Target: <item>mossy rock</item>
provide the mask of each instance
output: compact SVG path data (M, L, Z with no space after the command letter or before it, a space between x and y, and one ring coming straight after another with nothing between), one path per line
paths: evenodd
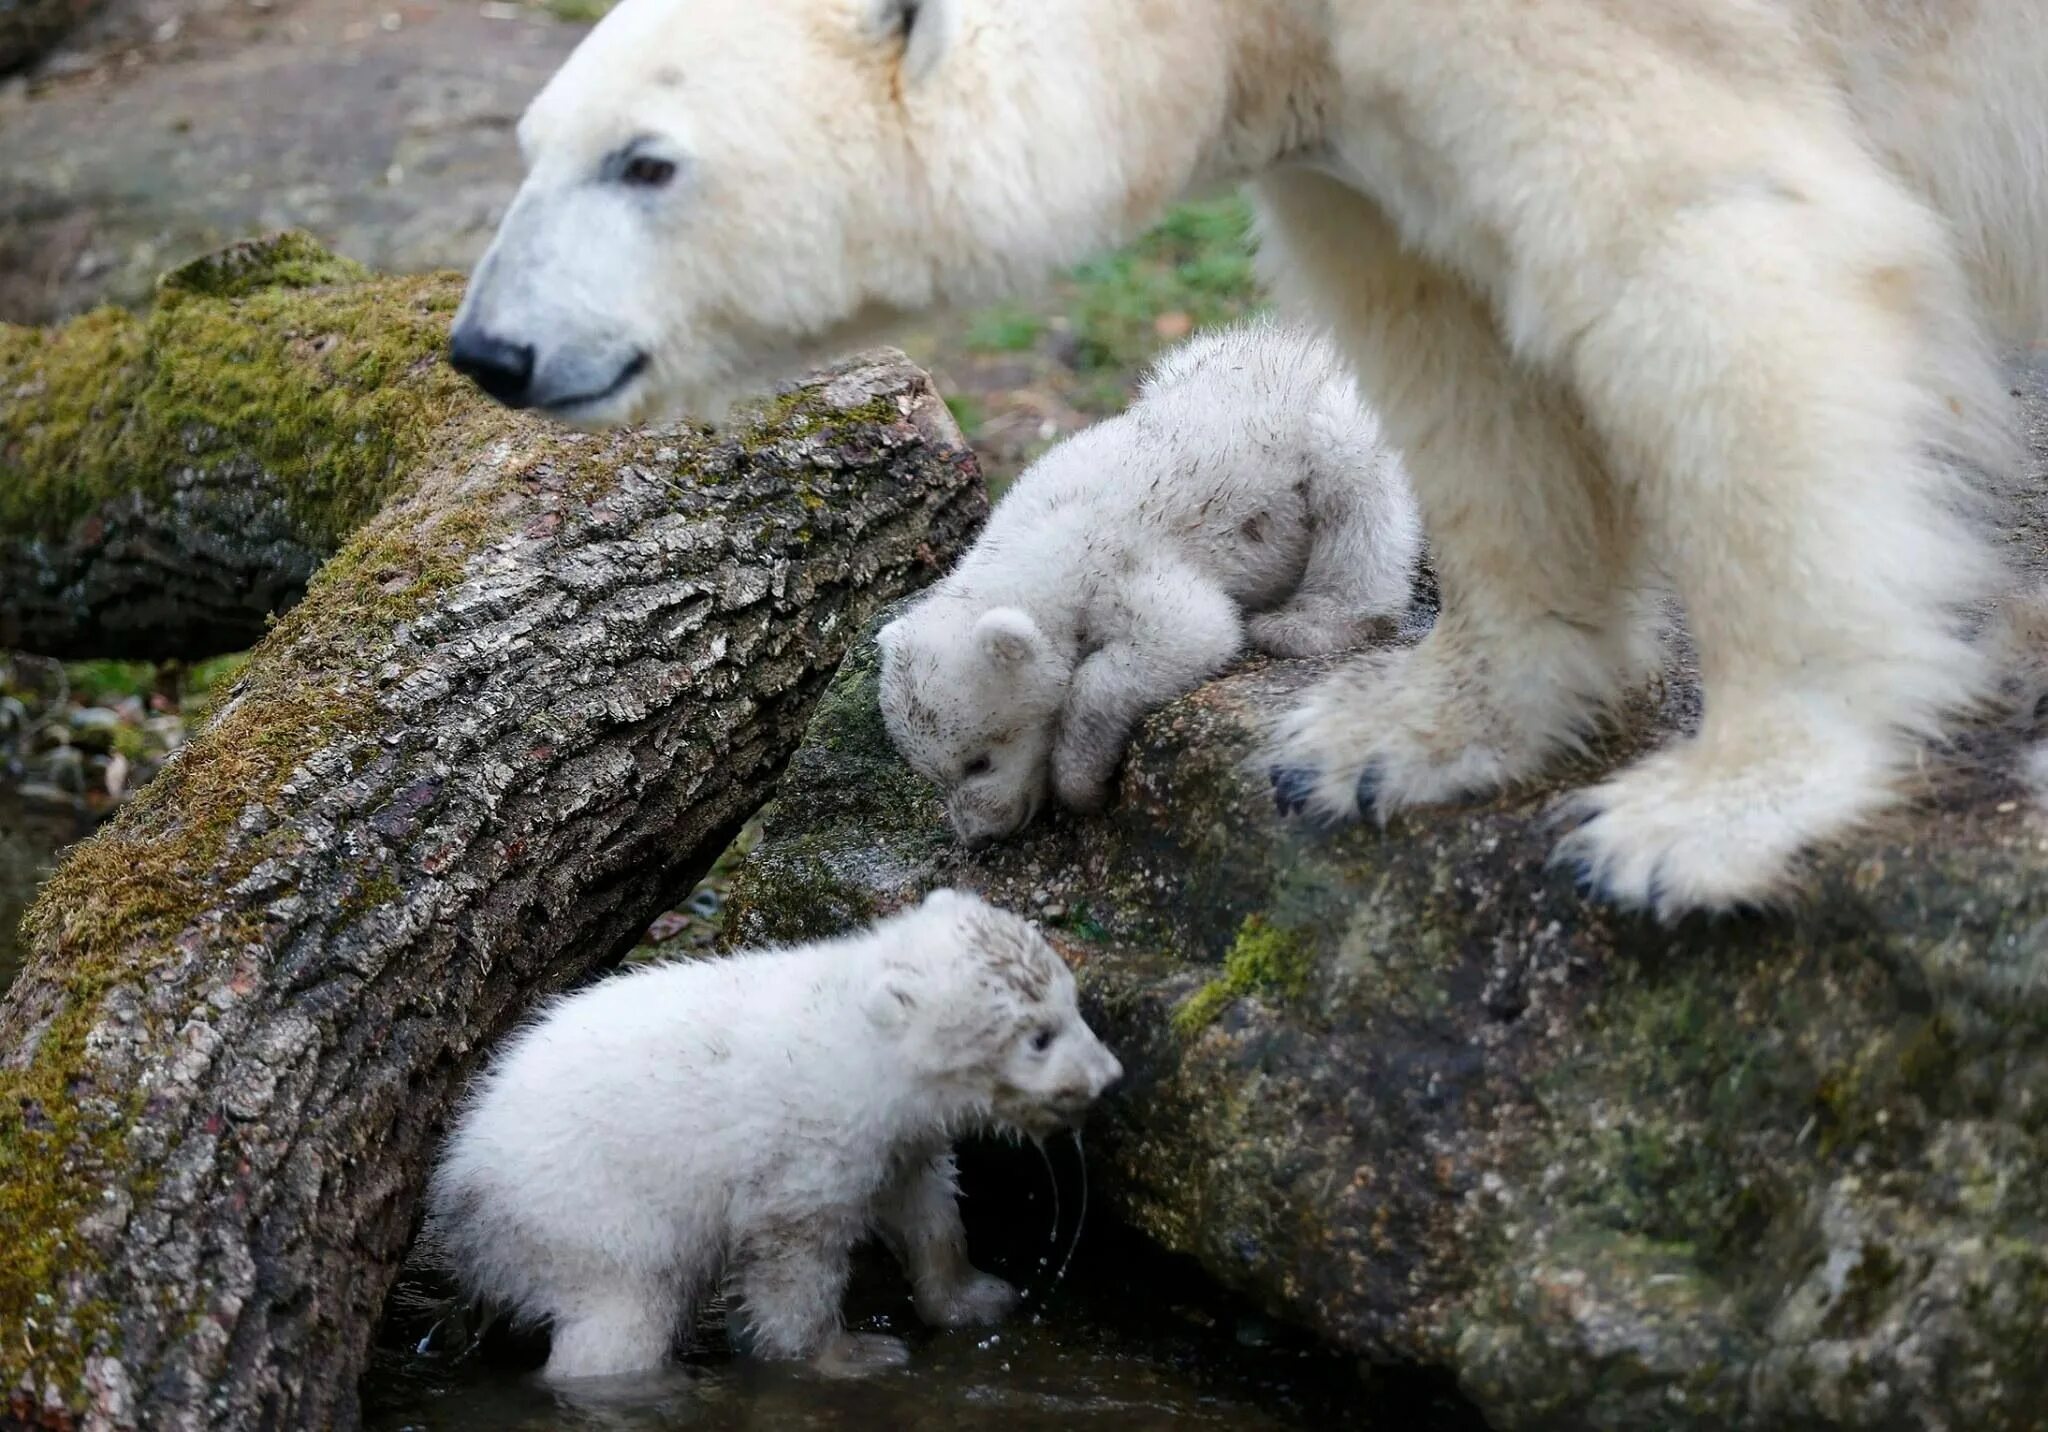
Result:
M871 640L853 652L814 721L732 896L737 939L818 935L955 882L1040 918L1077 968L1091 1019L1124 1059L1128 1078L1092 1124L1088 1140L1117 1214L1281 1315L1368 1359L1447 1369L1498 1428L2040 1427L2048 1382L2048 999L2048 813L2014 776L2017 745L2043 733L2011 726L1973 730L1923 807L1815 862L1806 900L1790 913L1663 926L1593 905L1548 864L1555 797L1694 719L1696 693L1682 666L1552 786L1327 836L1277 821L1252 754L1263 719L1319 673L1314 664L1250 664L1154 714L1135 738L1112 809L1088 820L1055 812L1018 840L970 854L949 838L938 800L893 755L876 713L877 655ZM2011 528L2037 565L2044 523L2031 508ZM2028 391L2037 434L2048 411L2038 370Z

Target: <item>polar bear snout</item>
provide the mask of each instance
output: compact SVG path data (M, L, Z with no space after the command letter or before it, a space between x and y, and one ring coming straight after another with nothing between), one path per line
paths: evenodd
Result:
M451 365L478 385L486 394L507 407L518 409L529 405L528 395L534 368L535 351L532 345L509 342L472 325L455 331L451 336L449 356Z
M449 362L493 399L511 409L537 409L564 420L609 419L611 409L627 402L630 391L648 368L649 356L643 349L610 354L554 354L542 362L534 344L489 331L476 321L459 322L450 336Z

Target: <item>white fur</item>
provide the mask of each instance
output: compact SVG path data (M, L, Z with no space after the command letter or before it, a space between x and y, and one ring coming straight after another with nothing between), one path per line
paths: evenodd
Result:
M1223 668L1246 644L1286 657L1343 651L1390 632L1408 603L1421 540L1413 497L1339 353L1317 337L1261 322L1198 337L1163 356L1128 411L1058 444L1017 479L960 565L883 633L882 706L890 735L911 766L945 790L954 827L968 841L1004 836L1028 823L1049 787L1068 808L1100 807L1135 721Z
M594 32L526 118L532 173L467 302L463 321L500 326L566 373L611 371L627 350L650 357L635 386L573 417L593 422L689 403L864 336L890 314L1022 288L1051 267L1126 237L1190 184L1253 180L1267 272L1288 306L1335 333L1410 469L1446 598L1438 629L1411 653L1365 658L1316 689L1275 735L1286 787L1324 817L1457 797L1526 777L1584 734L1655 655L1654 594L1668 584L1683 601L1707 681L1702 730L1587 793L1566 850L1612 898L1669 912L1766 901L1787 889L1799 854L1898 800L1919 741L1986 690L1988 663L1959 634L1959 612L1999 580L1956 465L2007 462L2006 407L1988 340L2048 332L2048 0L930 0L907 13L899 0L629 0ZM599 155L639 132L690 156L688 183L627 202L593 181Z
M560 1001L507 1043L471 1095L431 1182L426 1243L475 1295L553 1329L547 1376L560 1379L632 1373L661 1365L697 1301L728 1278L757 1352L850 1367L902 1361L901 1343L843 1332L838 1316L851 1247L870 1229L880 1232L906 1264L920 1315L944 1327L996 1320L1015 1302L1009 1286L970 1267L954 1195L951 1138L972 1127L1009 1126L1038 1135L1076 1119L1122 1072L1079 1015L1071 973L1030 924L964 893L940 890L916 908L842 940L634 969Z

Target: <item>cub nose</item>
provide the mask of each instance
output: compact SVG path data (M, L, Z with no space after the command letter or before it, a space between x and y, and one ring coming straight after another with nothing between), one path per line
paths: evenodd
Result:
M533 346L506 342L471 325L456 330L451 337L449 357L453 366L476 383L487 394L504 405L516 409L528 406L535 356Z
M1123 1068L1114 1054L1104 1047L1102 1051L1103 1062L1098 1071L1094 1096L1099 1097L1122 1079Z

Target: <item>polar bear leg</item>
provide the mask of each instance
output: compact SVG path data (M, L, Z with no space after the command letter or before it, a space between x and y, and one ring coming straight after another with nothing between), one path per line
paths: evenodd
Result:
M740 1241L734 1287L742 1307L747 1338L755 1354L772 1359L812 1359L826 1372L855 1373L904 1364L909 1352L900 1340L880 1335L850 1333L841 1326L841 1309L849 1274L849 1255L865 1221L823 1214L754 1231Z
M1563 350L1586 410L1633 481L1653 558L1675 581L1700 658L1705 709L1700 730L1586 793L1576 808L1584 823L1559 848L1592 889L1622 906L1677 913L1767 905L1791 892L1801 854L1901 801L1923 739L1988 689L1988 662L1964 636L1962 610L1997 580L1998 563L1962 512L1968 503L1952 457L1997 462L2003 390L1975 332L1963 281L1942 226L1848 136L1830 137L1809 118L1772 136L1769 165L1711 186L1646 231L1600 250L1607 272L1579 250L1529 245L1527 308L1592 285L1605 295L1596 312L1575 313L1569 300L1530 324ZM1620 236L1633 215L1602 211L1607 189L1576 197L1592 229Z
M1359 369L1362 387L1403 456L1422 513L1444 599L1434 630L1413 650L1367 654L1338 668L1277 724L1268 752L1280 808L1334 821L1484 791L1532 774L1554 750L1577 739L1633 676L1654 666L1656 629L1633 582L1636 557L1628 495L1610 480L1575 407L1563 388L1511 360L1488 308L1467 285L1403 248L1375 204L1312 170L1267 175L1257 186L1262 258L1279 295L1299 314L1332 325Z
M1003 1279L977 1271L969 1261L965 1233L958 1209L955 1164L950 1150L942 1149L914 1163L882 1193L875 1210L876 1221L912 1281L914 1307L927 1323L945 1329L997 1323L1015 1307L1019 1294Z
M549 1381L620 1375L653 1370L667 1362L681 1311L675 1290L657 1283L636 1281L622 1275L581 1290L565 1299L553 1318L549 1355L544 1374Z
M1237 605L1211 582L1177 564L1156 563L1114 578L1086 619L1092 629L1106 633L1102 645L1080 661L1071 680L1052 754L1053 789L1063 804L1081 812L1099 809L1107 800L1110 784L1136 722L1148 711L1220 671L1244 646L1244 626Z

